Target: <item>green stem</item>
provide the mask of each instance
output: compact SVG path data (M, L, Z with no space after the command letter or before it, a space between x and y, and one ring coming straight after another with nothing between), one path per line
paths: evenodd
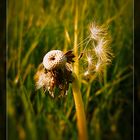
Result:
M74 19L74 53L76 60L75 58L74 71L78 76L79 71L78 66L79 68L78 58L77 60L78 56L78 46L77 48L78 40L78 3L77 5L78 1L79 0L75 0L75 1L74 5L75 3L74 7L75 9L74 10L75 14Z
M77 123L79 135L79 140L86 140L88 139L87 132L86 119L85 115L83 102L82 99L81 92L79 86L78 80L76 75L74 74L73 73L74 79L72 83L73 96L74 98L76 110L77 119Z

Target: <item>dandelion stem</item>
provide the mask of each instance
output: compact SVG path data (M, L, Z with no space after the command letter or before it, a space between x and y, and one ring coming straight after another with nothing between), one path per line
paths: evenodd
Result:
M79 140L86 140L88 139L87 132L86 119L85 115L83 102L82 99L81 92L79 86L79 84L76 74L73 74L74 79L72 83L73 96L74 98L76 110L77 119L77 123L79 134Z
M78 0L76 0L74 4L75 8L75 12L74 25L74 54L76 58L76 60L74 66L74 72L76 73L73 73L74 81L73 79L72 85L73 95L75 103L76 110L77 122L78 129L79 135L79 140L87 140L87 136L86 119L84 109L84 107L81 95L80 89L79 82L76 75L78 75L79 71L78 54L78 49L77 45L78 39Z
M79 0L75 0L75 1L74 5L75 3L74 8L75 15L74 20L74 53L76 58L78 58L78 46L77 48L78 40L78 5L77 7L78 3L77 5L78 1ZM79 71L78 67L79 63L78 65L78 59L75 60L74 70L77 75L78 75Z

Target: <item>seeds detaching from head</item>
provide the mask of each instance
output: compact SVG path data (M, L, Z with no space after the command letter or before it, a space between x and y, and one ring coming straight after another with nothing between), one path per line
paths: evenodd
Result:
M105 67L111 63L114 56L110 47L111 39L111 37L108 31L108 26L104 25L102 25L100 26L95 23L91 23L89 27L90 35L90 40L91 44L89 50L90 51L85 53L87 53L85 60L86 60L88 65L86 70L87 70L84 74L85 78L90 75L92 76L94 74L99 76L100 77L101 77L104 71ZM90 49L91 47L91 51Z
M34 77L34 78L36 85L36 89L42 88L43 86L44 91L48 90L50 95L53 97L54 97L55 88L56 89L58 89L59 95L60 96L64 96L66 93L69 87L69 83L73 82L72 81L72 70L68 67L70 67L70 63L74 62L73 58L75 57L72 51L69 51L65 53L61 52L63 51L57 50L53 50L49 52L44 56L42 64L40 64L40 65Z

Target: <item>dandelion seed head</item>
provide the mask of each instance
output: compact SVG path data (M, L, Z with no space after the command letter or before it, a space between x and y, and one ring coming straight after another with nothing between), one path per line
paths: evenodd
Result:
M43 64L44 66L47 70L51 70L64 66L66 63L67 59L63 52L59 50L53 50L49 52L44 56L43 60Z
M47 89L49 93L52 97L55 97L55 92L56 88L58 93L56 95L60 94L59 95L58 97L62 97L66 94L69 87L69 85L72 81L73 79L72 72L71 63L74 62L73 58L75 57L73 53L73 51L69 51L65 53L59 50L53 50L49 52L44 56L43 61L39 66L37 71L34 77L35 82L36 86L36 90L37 89L43 88L44 89L44 93Z

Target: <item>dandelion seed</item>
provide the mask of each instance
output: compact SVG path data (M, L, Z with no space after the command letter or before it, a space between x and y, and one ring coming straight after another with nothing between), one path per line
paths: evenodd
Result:
M46 82L45 81L45 74L44 73L40 73L36 84L36 89L41 89L39 88L43 87Z
M97 64L95 66L95 71L98 73L100 73L103 69L102 70L103 66L101 62L97 62Z
M100 39L97 45L94 49L96 54L100 61L104 62L102 63L106 63L106 64L111 62L113 55L111 50L109 46L108 47L109 41L110 40Z
M34 79L36 83L36 89L39 89L43 87L44 91L48 90L51 94L53 91L54 86L53 86L56 82L54 78L53 77L53 73L49 71L47 73L46 70L43 65L44 64L40 64L38 69L34 77Z
M45 85L43 84L47 82L44 81L46 80L45 77L46 76L44 70L43 66L44 65L40 64L36 73L34 77L34 79L36 83L36 89L39 89Z
M102 37L107 35L107 28L106 27L102 25L103 26L99 26L94 23L92 23L89 28L91 33L91 38L95 40L98 40Z
M92 61L92 55L90 54L87 55L87 60L89 65L92 65L93 61L92 63L93 59Z
M84 73L84 76L88 76L90 74L88 70Z
M99 79L102 79L102 76L105 68L105 64L98 61L96 65L95 64L95 69L94 70L96 74L97 74Z

